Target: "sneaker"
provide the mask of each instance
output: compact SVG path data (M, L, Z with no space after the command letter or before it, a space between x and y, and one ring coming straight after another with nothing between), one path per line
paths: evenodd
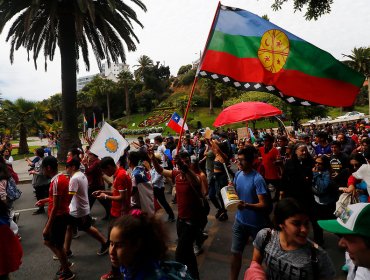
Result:
M200 247L196 245L194 245L193 248L195 256L199 256L202 252L203 254L203 249Z
M123 278L119 275L115 275L111 270L109 273L105 274L100 277L100 280L120 280Z
M218 209L217 213L215 214L215 218L218 219L223 212L223 210L222 209Z
M97 219L96 217L92 217L91 220L91 224L93 227L96 223Z
M63 271L61 267L60 267L58 271L56 273L57 276L60 276L61 275ZM74 263L73 262L69 262L68 260L68 266L69 268L73 267Z
M19 212L15 212L13 217L13 221L17 224L19 220L20 214Z
M73 256L73 255L72 251L68 251L66 254L67 258L72 258ZM53 260L59 260L59 258L55 255L53 255Z
M39 208L39 209L33 212L32 215L37 215L45 213L45 209L43 208Z
M107 252L108 254L109 248L109 244L107 241L105 244L101 245L101 247L99 251L98 250L97 255L101 256L106 254Z
M218 220L220 221L224 221L228 220L228 216L226 211L222 212L223 213L219 216Z
M75 279L76 275L76 273L75 275L72 271L68 270L70 271L64 271L60 274L58 279L61 280L70 280Z

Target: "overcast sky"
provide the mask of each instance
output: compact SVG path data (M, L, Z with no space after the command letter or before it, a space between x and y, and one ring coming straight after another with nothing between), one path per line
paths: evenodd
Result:
M139 20L144 24L144 30L135 25L135 31L140 41L136 52L127 53L127 63L131 66L137 64L137 59L143 54L147 55L154 61L158 61L170 67L171 73L175 76L180 66L188 64L197 59L205 44L218 2L217 0L144 0L148 10L145 14L135 6L131 6L137 11ZM370 0L334 0L331 13L323 16L318 21L305 21L303 12L293 12L291 0L283 6L282 10L274 12L270 7L274 0L225 0L220 3L227 5L244 9L261 16L267 14L271 22L326 51L341 60L343 54L350 54L354 47L370 46L370 37L368 36L370 28ZM42 53L40 53L37 71L35 70L31 54L31 61L27 62L27 54L22 48L15 53L15 61L13 65L10 64L9 55L10 44L5 42L7 27L0 36L0 90L3 98L13 100L23 97L29 100L43 100L56 93L61 92L60 69L60 61L58 48L53 62L48 62L48 71L44 72L44 62ZM80 72L77 77L98 73L98 69L95 59L91 52L90 59L91 67L90 72L86 72L82 60L80 64Z

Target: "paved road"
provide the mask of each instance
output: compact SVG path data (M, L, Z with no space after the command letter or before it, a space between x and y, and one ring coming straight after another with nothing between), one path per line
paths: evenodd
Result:
M34 216L32 214L35 201L30 184L19 185L23 193L20 200L15 203L15 208L22 211L19 222L20 230L24 252L23 264L19 271L15 272L12 279L21 280L31 279L44 280L52 280L59 267L58 261L52 261L52 253L42 244L42 230L43 226L46 221L46 214ZM204 245L205 252L198 257L201 279L228 279L229 263L229 250L231 242L231 229L233 221L233 214L230 212L231 220L224 222L217 222L211 214L207 228L209 236ZM100 275L108 271L109 267L109 259L107 255L103 256L97 256L96 252L100 245L93 239L82 232L80 238L73 240L72 249L75 256L71 259L75 264L73 269L77 274L79 280L96 279L100 279ZM327 249L335 264L338 270L342 264L343 258L343 252L337 248L337 238L332 235L327 235ZM93 208L92 215L98 217L96 226L105 234L107 229L107 222L100 220L104 215L104 210L97 201ZM169 251L168 258L173 260L174 256L176 234L176 230L175 223L165 224L170 234ZM246 271L245 270L250 261L252 248L249 244L247 248L242 271ZM157 215L164 221L166 217L161 209ZM344 275L339 272L338 280L345 279ZM211 213L214 214L214 208Z

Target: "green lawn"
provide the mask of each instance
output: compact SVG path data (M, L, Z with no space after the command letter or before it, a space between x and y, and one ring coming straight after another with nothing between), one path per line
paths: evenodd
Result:
M34 150L40 147L38 146L29 146L29 149L30 153L26 154L19 155L18 152L18 148L13 148L12 151L12 156L14 159L15 160L24 159L26 157L33 157L34 155ZM17 141L14 143L18 143Z

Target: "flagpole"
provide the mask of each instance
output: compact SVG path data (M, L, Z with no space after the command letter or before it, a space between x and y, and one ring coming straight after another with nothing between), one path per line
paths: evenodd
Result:
M203 62L205 53L210 41L212 33L213 33L216 20L218 17L221 5L221 3L219 0L215 15L214 16L211 27L209 31L206 43L204 47L202 55L199 62L198 68L196 74L197 77L199 73L199 71Z
M276 116L274 116L282 125L284 128L287 135L289 135L286 127L282 120L278 117Z
M95 113L93 113L93 127L94 129L93 129L95 133L95 123L96 123L95 118Z
M182 134L183 136L184 127L186 123L187 117L191 102L194 93L196 82L197 84L198 78L197 76L196 76L193 82L193 83L187 104L187 106L185 112L181 129L179 137L179 141L177 147L176 154L178 154L181 144Z
M204 58L205 52L209 43L211 37L212 31L219 13L221 3L219 0L218 5L213 20L204 49L203 53L199 62L198 68L195 76L189 97L186 109L184 116L184 119L180 133L179 140L176 151L176 154L178 154L181 144L184 127L186 123L188 113L193 95L194 94L195 86L198 80L198 76L199 70Z

